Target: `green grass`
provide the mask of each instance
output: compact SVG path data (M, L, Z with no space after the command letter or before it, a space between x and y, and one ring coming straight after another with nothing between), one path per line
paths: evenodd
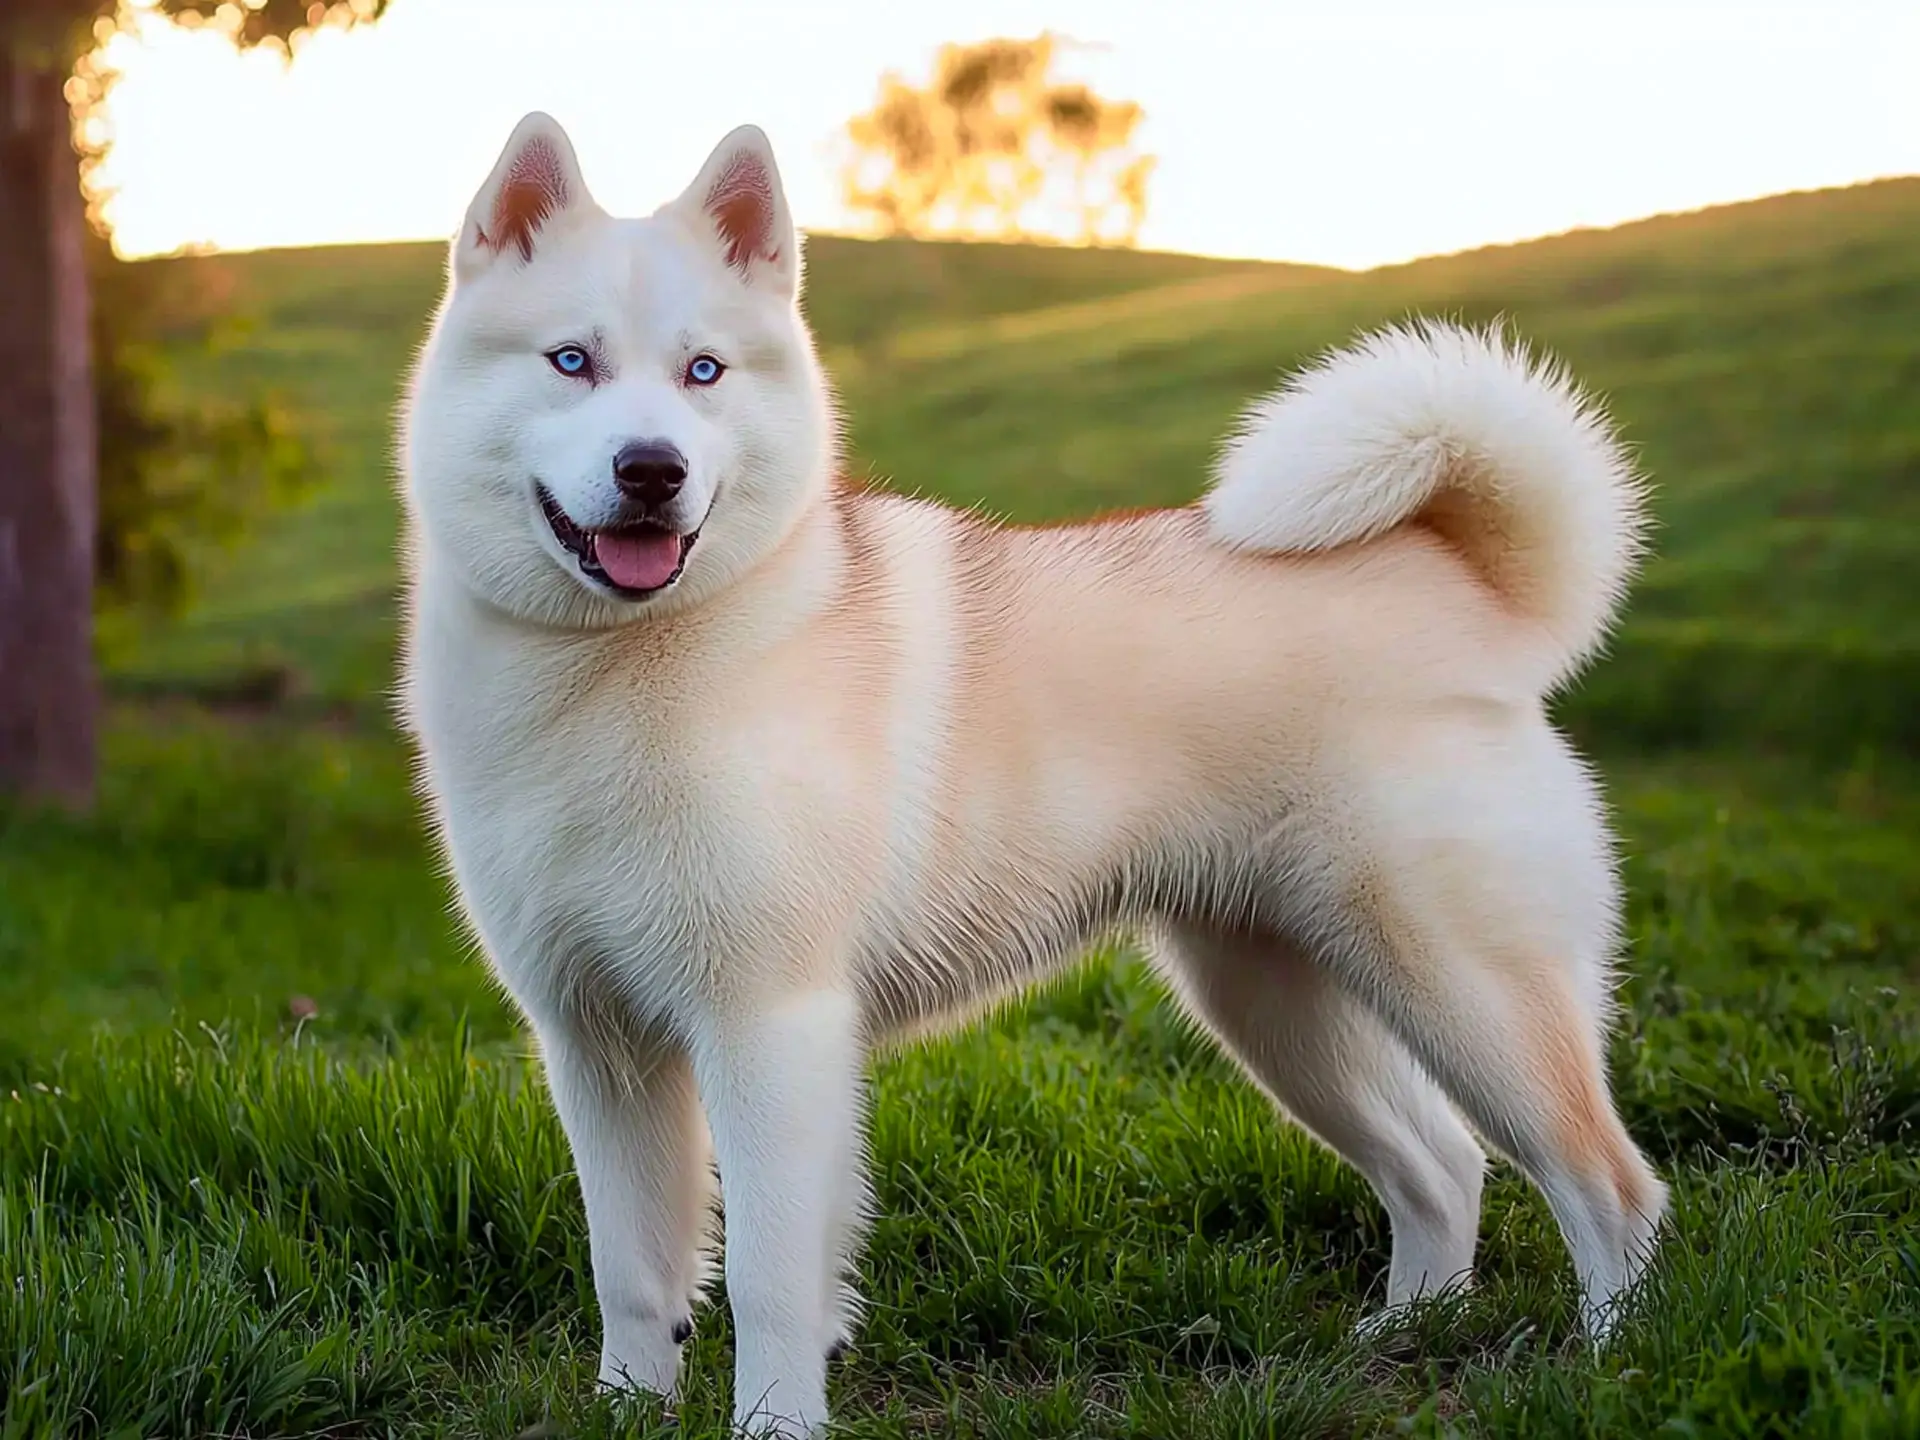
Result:
M1384 1284L1386 1224L1363 1181L1291 1130L1173 1017L1134 963L1101 959L1008 1017L879 1066L873 1135L880 1217L863 1277L875 1310L835 1391L855 1434L930 1433L939 1415L978 1435L1343 1435L1410 1426L1413 1434L1626 1434L1694 1418L1688 1434L1911 1435L1920 1403L1920 1018L1909 1001L1920 921L1920 789L1907 774L1700 761L1618 764L1612 778L1629 843L1634 965L1613 1063L1629 1125L1678 1185L1678 1225L1643 1313L1601 1360L1573 1342L1571 1276L1544 1205L1507 1170L1496 1174L1483 1231L1483 1289L1382 1352L1355 1347L1346 1331ZM569 1434L634 1433L644 1418L589 1398L596 1339L582 1216L564 1145L509 1020L435 921L443 895L377 740L230 730L220 761L197 726L117 731L112 804L92 821L16 818L0 844L22 934L9 935L7 1021L19 1059L14 1098L0 1109L0 1274L16 1276L15 1304L0 1308L0 1364L12 1433L306 1434L337 1426L406 1434L512 1434L545 1418ZM697 1435L726 1412L727 1319L718 1308L702 1315L682 1420ZM90 996L132 1036L89 1043L79 1033ZM288 992L311 995L320 1014L300 1024L283 1013ZM219 764L233 766L219 792L182 782Z
M1543 1202L1503 1166L1488 1189L1479 1290L1378 1347L1348 1337L1385 1285L1386 1221L1360 1178L1292 1131L1177 1019L1133 959L1103 955L1009 1014L877 1064L873 1146L880 1213L862 1277L873 1310L833 1392L849 1436L1911 1436L1920 1433L1920 721L1920 639L1906 561L1920 546L1920 181L1750 205L1363 275L1124 253L816 241L811 305L855 420L856 460L913 487L1030 518L1192 496L1220 425L1282 366L1366 324L1417 309L1512 318L1608 392L1660 485L1661 546L1616 652L1565 701L1565 716L1598 745L1625 842L1632 946L1611 1067L1631 1129L1676 1184L1677 1221L1642 1305L1604 1356L1575 1342L1572 1278ZM0 1435L715 1435L728 1408L730 1337L723 1303L701 1314L678 1421L592 1395L597 1335L578 1188L522 1036L457 930L385 712L393 652L393 502L384 454L396 385L437 284L437 250L391 247L173 261L208 309L243 303L261 316L250 346L192 383L276 382L315 417L333 480L217 569L202 607L117 659L102 804L86 818L0 808L0 1285Z

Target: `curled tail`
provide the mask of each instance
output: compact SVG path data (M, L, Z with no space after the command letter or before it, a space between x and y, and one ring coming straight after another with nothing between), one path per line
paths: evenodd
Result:
M1643 487L1601 410L1556 366L1540 363L1498 334L1426 322L1381 330L1303 371L1251 408L1224 448L1203 506L1216 537L1235 548L1271 553L1316 551L1376 536L1408 521L1423 520L1459 550L1509 610L1542 626L1560 653L1555 681L1574 671L1603 641L1637 559L1644 534Z

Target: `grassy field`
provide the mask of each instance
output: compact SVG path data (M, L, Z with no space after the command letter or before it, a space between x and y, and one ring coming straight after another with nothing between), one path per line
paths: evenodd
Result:
M879 1221L864 1273L873 1315L833 1384L845 1433L857 1436L1916 1436L1920 1422L1920 612L1911 601L1920 528L1920 182L1900 182L1710 212L1360 275L1151 255L818 240L810 252L811 309L852 414L856 467L1024 518L1191 497L1220 426L1283 366L1361 325L1419 310L1513 320L1609 395L1659 485L1660 545L1616 652L1565 701L1564 715L1600 752L1626 843L1633 953L1612 1066L1631 1128L1677 1185L1677 1223L1641 1309L1604 1356L1574 1341L1571 1277L1544 1205L1503 1166L1489 1189L1479 1290L1381 1345L1348 1334L1385 1285L1385 1220L1360 1179L1292 1131L1179 1024L1129 956L1103 956L1012 1014L875 1067ZM199 305L255 312L252 343L192 384L277 383L313 417L334 478L216 570L202 606L117 659L104 800L86 819L0 810L0 1082L0 1435L592 1435L668 1433L664 1417L590 1395L596 1336L583 1221L565 1150L514 1025L453 925L384 712L393 649L393 504L385 456L394 389L438 283L437 249L393 247L171 261ZM701 1315L677 1435L716 1434L728 1404L725 1306Z

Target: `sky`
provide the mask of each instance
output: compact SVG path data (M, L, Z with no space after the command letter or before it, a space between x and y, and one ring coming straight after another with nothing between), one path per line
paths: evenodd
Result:
M314 35L290 65L151 20L109 52L123 74L109 116L116 138L103 178L117 191L108 211L121 252L138 256L197 244L226 249L449 236L520 115L544 108L570 131L595 197L613 213L644 214L682 190L721 135L750 120L770 133L798 223L827 231L855 226L840 204L834 142L847 117L870 106L885 70L924 80L940 43L1052 31L1075 40L1062 72L1144 107L1140 146L1159 157L1139 243L1150 248L1362 267L1786 191L1920 172L1920 0L1168 0L850 0L809 4L794 0L395 0L375 27Z

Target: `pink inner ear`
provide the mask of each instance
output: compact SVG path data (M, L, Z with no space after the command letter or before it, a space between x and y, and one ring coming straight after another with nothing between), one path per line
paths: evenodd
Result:
M711 215L726 246L728 264L745 275L753 258L777 263L780 254L773 244L774 196L772 177L763 162L755 155L745 152L732 157L705 196L705 209Z
M523 261L532 259L534 236L550 216L570 202L569 189L564 163L551 141L540 135L529 140L510 166L492 210L490 235L485 229L478 236L480 244L503 250L509 243L517 247Z

